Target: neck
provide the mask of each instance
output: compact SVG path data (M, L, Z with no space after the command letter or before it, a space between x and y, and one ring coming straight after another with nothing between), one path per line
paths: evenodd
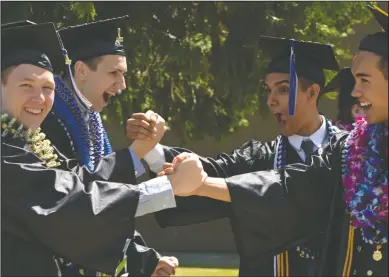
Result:
M313 134L314 133L321 127L322 123L322 117L317 111L316 113L309 122L306 123L301 130L297 133L298 135L307 137Z
M79 97L79 99L82 103L81 105L85 106L86 109L91 109L92 105L90 101L85 97L81 91L80 86L81 88L81 83L79 79L78 77L77 79L76 73L74 77L73 76L74 86L77 86L73 88L68 76L66 76L63 80L69 89Z
M22 124L22 129L20 129L26 131L28 130L32 130L30 131L34 132L40 128L40 126L36 127L31 127L23 122L17 117L14 117L12 114L5 111L4 113L2 110L1 115L1 130L2 134L3 132L7 127L7 125L8 125L10 129L14 129L15 132ZM12 125L11 123L12 120Z

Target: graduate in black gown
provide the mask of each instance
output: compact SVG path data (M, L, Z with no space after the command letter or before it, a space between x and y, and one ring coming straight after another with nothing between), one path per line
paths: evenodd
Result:
M117 275L125 272L132 276L138 276L140 272L132 272L143 260L127 258L128 239L134 232L134 219L139 209L142 193L137 185L121 182L115 183L110 181L113 176L120 176L125 180L133 179L135 173L127 168L132 165L131 156L127 149L105 156L97 165L96 169L93 173L86 167L79 166L76 160L69 160L56 149L38 128L52 107L55 87L53 72L62 71L64 64L63 50L53 23L36 25L2 29L2 60L1 65L2 83L1 150L2 236L2 276L61 276L64 269L62 261L67 261L95 270ZM199 160L186 164L187 172L181 176L177 175L171 185L175 193L185 193L186 188L190 192L193 188L180 185L188 174L192 181L197 178L199 186L203 179L191 174L202 170ZM152 271L141 273L151 276ZM144 264L143 268L153 268Z
M270 247L276 249L278 244L305 232L306 237L314 233L317 220L321 220L326 225L320 260L318 266L317 276L388 276L388 102L388 14L376 7L370 7L384 31L367 36L361 40L358 51L353 59L351 71L355 79L355 84L352 94L363 108L367 118L358 118L352 131L341 148L341 163L329 162L333 169L339 171L341 166L342 172L341 184L331 172L315 172L319 175L312 176L312 167L308 167L300 177L290 172L299 167L295 165L287 166L284 175L282 170L278 181L285 193L278 195L273 182L277 182L277 174L270 176L262 172L240 175L224 179L218 178L208 178L197 194L231 203L233 217L239 224L233 225L235 232L243 235L238 244L238 250L241 243L249 249L251 243L259 249ZM248 240L256 235L263 235L265 231L272 228L272 232L267 239L275 239L268 242ZM330 214L325 217L321 208L327 196L331 200L327 210ZM335 189L332 195L327 191L330 177L334 177ZM162 222L166 225L184 223L183 217L174 223L165 218ZM286 275L290 265L280 266L281 275ZM311 189L319 184L323 186L319 194ZM299 221L297 210L306 208L300 211L305 218ZM186 207L184 212L190 212L193 207ZM266 215L271 215L273 220L266 220ZM303 224L303 230L299 230L298 224ZM315 166L314 156L310 166ZM215 169L219 168L219 164L213 163ZM338 154L339 150L334 149L333 154Z
M157 213L157 220L162 227L190 224L202 222L226 216L230 218L240 260L240 275L280 276L284 274L296 276L313 276L318 274L323 247L326 237L331 202L335 188L340 185L340 154L341 146L347 134L332 126L330 121L318 113L317 101L325 84L324 69L337 70L338 66L332 48L328 45L287 40L278 38L262 37L259 44L272 58L265 77L265 90L268 95L268 105L278 121L282 134L272 141L266 142L251 140L231 154L219 154L216 159L208 158L201 159L208 176L225 178L231 195L229 199L218 198L222 193L213 194L212 190L198 191L199 195L210 197L229 202L229 204L205 198L192 197L184 198L177 197L178 208ZM187 150L160 145L144 158L154 172L160 171L165 161L171 162L176 155ZM290 61L291 47L293 42L298 83L295 116L289 116L289 97L293 87L290 83ZM262 170L263 172L241 175Z
M351 70L355 80L355 86L351 95L357 99L359 104L364 110L366 117L358 119L348 139L343 155L343 184L338 190L338 203L333 216L332 231L333 238L340 239L338 244L330 244L328 262L327 267L333 269L328 274L339 276L388 276L388 152L388 22L388 14L377 7L369 7L384 31L366 36L361 40L357 54L353 58Z
M56 85L56 94L53 108L42 124L41 128L59 151L69 158L77 159L81 165L85 165L92 171L103 157L113 152L110 142L99 113L100 109L108 103L109 98L125 88L125 82L124 75L127 69L126 52L124 48L124 42L128 39L124 34L128 20L128 16L123 16L90 23L62 28L59 32L62 42L68 51L72 70L65 70L61 76L57 75L55 79ZM129 255L134 260L149 259L149 262L139 262L138 275L151 270L141 267L147 265L153 266L161 260L161 255L152 248L148 248L140 233L136 230L131 240ZM145 171L138 157L140 149L135 148L137 143L128 148L134 163L128 165L128 170L134 171L135 175L129 179L122 179L124 175L118 174L112 177L111 181L135 184L137 180ZM162 199L161 194L166 193L166 186L146 184L149 188L144 191L150 192L150 197ZM155 212L163 203L156 203L150 199L148 210L156 206ZM171 260L175 262L176 258L163 257L161 263ZM82 68L83 78L80 77L80 65ZM83 268L82 272L89 271ZM90 271L85 274L92 274Z

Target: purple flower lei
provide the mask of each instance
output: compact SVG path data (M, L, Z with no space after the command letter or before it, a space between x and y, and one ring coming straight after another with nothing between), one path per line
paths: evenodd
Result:
M354 125L354 129L350 134L348 138L344 153L343 184L345 191L344 197L347 207L347 211L351 217L351 224L356 228L360 228L365 242L378 244L387 242L388 206L388 169L384 167L384 159L380 149L381 144L385 136L385 127L381 124L369 125L363 117L359 117Z

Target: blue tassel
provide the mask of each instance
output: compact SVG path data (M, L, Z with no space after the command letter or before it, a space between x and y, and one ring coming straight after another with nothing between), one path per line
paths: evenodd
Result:
M289 94L289 116L293 116L295 115L296 103L297 99L298 81L295 65L294 41L295 40L292 40L291 50L290 61L290 81L289 85L290 89Z

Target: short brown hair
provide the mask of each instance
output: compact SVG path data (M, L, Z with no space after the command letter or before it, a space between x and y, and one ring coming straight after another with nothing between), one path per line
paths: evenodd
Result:
M313 85L316 82L314 82L303 77L300 77L299 80L299 85L302 91L306 91L309 87Z
M96 71L99 63L101 62L102 58L102 56L97 56L99 57L95 57L85 60L80 60L88 66L88 68L92 70L92 71ZM75 73L74 66L75 62L73 65L72 63L72 71L73 77Z
M378 62L378 67L379 69L383 74L386 80L388 80L388 57L381 56L379 61Z
M1 71L1 83L4 85L8 84L7 83L8 77L9 75L16 66L11 66L7 68L5 68L5 69Z
M302 91L305 91L310 87L316 83L317 82L315 82L303 77L300 77L299 80L299 85ZM322 95L319 90L319 93L317 99L317 106ZM320 86L320 90L322 89Z
M102 58L103 57L99 56L97 57L91 58L84 61L83 61L92 71L96 71L99 63L101 62Z

